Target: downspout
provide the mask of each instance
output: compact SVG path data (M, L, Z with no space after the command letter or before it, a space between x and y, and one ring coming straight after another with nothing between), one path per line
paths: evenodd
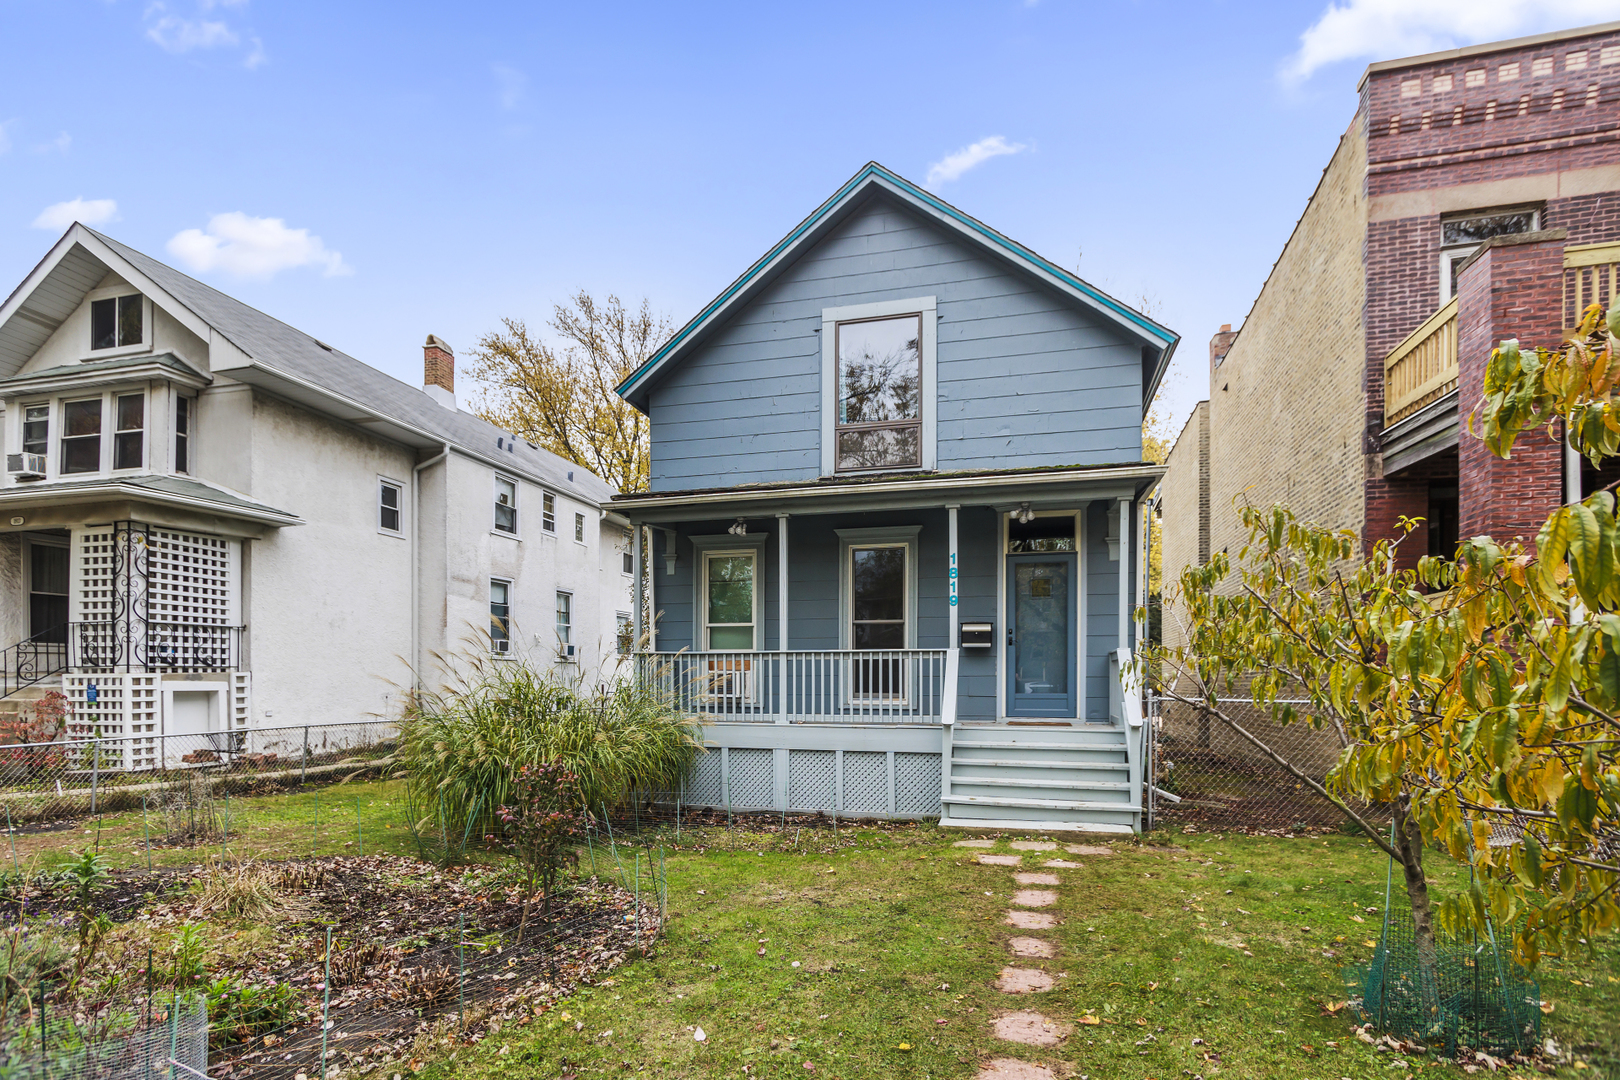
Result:
M420 691L420 615L419 611L420 595L420 531L422 494L420 475L423 470L446 460L450 452L450 444L446 441L437 455L412 467L412 527L410 537L411 563L411 642L410 661L413 689Z

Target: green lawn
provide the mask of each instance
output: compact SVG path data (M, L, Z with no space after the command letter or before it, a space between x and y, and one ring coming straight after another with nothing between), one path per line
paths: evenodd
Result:
M1342 969L1368 960L1379 931L1387 860L1366 841L1343 836L1283 839L1217 834L1161 834L1154 843L1115 842L1112 856L1067 856L1083 868L1062 870L1055 930L1024 932L1002 924L1014 886L1009 868L977 865L972 850L951 846L964 835L920 827L759 831L686 828L678 846L666 829L670 919L666 938L651 958L627 963L606 982L560 1003L531 1026L506 1029L427 1065L424 1080L585 1075L970 1078L990 1056L1013 1056L1054 1066L1059 1075L1162 1080L1192 1076L1370 1078L1464 1074L1453 1066L1413 1059L1403 1070L1354 1038L1348 1014L1323 1008L1346 1000ZM230 852L238 856L284 857L359 851L415 853L405 826L402 783L337 785L297 794L232 800ZM1542 963L1540 995L1554 1005L1543 1032L1577 1053L1559 1075L1620 1078L1620 941L1611 940L1595 958ZM1020 932L1056 942L1056 958L1015 962L1046 969L1058 983L1050 993L1010 998L993 989L998 970L1010 962L1007 940ZM1052 1049L1018 1048L991 1038L990 1019L1010 1008L1030 1008L1075 1026L1067 1043ZM91 827L17 836L19 859L46 869L97 836ZM122 867L145 865L141 814L110 815L100 825L101 850ZM193 864L218 847L154 848L157 865ZM1430 860L1442 889L1466 882L1466 872L1436 856ZM1023 867L1035 871L1048 855L1026 852Z
M1378 932L1386 859L1364 841L1347 838L1282 840L1222 835L1178 835L1166 846L1118 843L1112 857L1074 857L1084 868L1063 871L1056 930L1027 932L1059 943L1057 958L1017 964L1043 967L1058 980L1052 992L1011 999L992 988L1015 931L1001 923L1013 888L1010 869L974 864L972 852L949 845L962 835L922 830L849 834L835 852L826 837L753 837L760 850L671 853L669 935L655 957L623 967L613 982L575 995L532 1028L508 1030L427 1070L431 1077L555 1077L565 1075L908 1077L971 1077L991 1055L1013 1056L1109 1080L1194 1076L1373 1078L1462 1071L1423 1059L1392 1071L1390 1058L1355 1040L1348 1015L1323 1009L1346 1000L1341 968L1368 959ZM1620 951L1613 945L1594 963L1542 965L1543 997L1555 1003L1545 1033L1577 1047L1593 1068L1565 1067L1566 1076L1618 1075L1610 1026L1620 1013L1620 984L1612 977ZM997 1042L987 1030L997 1012L1021 1006L1070 1023L1092 1015L1062 1047L1040 1051ZM1036 869L1045 856L1024 855L1025 868Z

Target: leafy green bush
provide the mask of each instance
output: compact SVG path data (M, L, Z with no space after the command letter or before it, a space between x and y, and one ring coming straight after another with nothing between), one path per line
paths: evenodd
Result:
M407 770L412 823L418 834L440 836L451 849L457 838L494 831L496 808L513 803L517 773L525 765L560 764L576 777L579 802L590 810L620 805L634 792L676 790L702 746L697 724L646 687L628 681L589 694L562 684L522 661L485 664L467 684L441 692L421 694L403 722L399 756Z
M210 1044L213 1048L244 1041L284 1026L293 1019L296 1009L296 993L290 985L283 983L270 986L251 986L229 975L211 982L205 990L210 1024Z

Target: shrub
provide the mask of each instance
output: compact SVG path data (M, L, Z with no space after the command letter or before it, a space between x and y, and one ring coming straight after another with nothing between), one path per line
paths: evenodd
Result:
M578 805L594 809L621 804L636 791L665 791L677 788L702 747L696 722L681 715L650 689L628 682L587 693L565 686L524 662L505 662L480 669L475 682L440 693L420 695L403 722L399 755L408 773L414 828L449 838L493 832L496 808L516 803L516 780L523 765L559 764L575 777Z
M521 944L536 891L544 897L544 914L549 917L557 880L568 867L578 862L576 843L590 822L590 815L579 808L577 780L562 764L523 765L516 779L516 797L512 805L502 805L497 813L507 832L507 846L523 868L525 880L523 909L516 941Z

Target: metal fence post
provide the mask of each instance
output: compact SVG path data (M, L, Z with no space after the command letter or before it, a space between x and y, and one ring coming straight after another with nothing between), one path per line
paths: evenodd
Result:
M94 816L97 811L97 806L99 774L99 739L90 742L90 750L92 758L92 782L90 812Z
M309 727L307 724L303 730L303 747L301 760L300 787L306 782L308 764L310 755L309 748Z
M464 1030L464 1000L465 978L464 947L464 928L465 916L462 912L458 917L458 939L457 943L458 963L458 1034Z
M331 926L327 925L325 936L325 954L324 958L325 970L323 982L323 999L320 1073L322 1080L325 1080L327 1065L327 1052L329 1021L331 943Z

